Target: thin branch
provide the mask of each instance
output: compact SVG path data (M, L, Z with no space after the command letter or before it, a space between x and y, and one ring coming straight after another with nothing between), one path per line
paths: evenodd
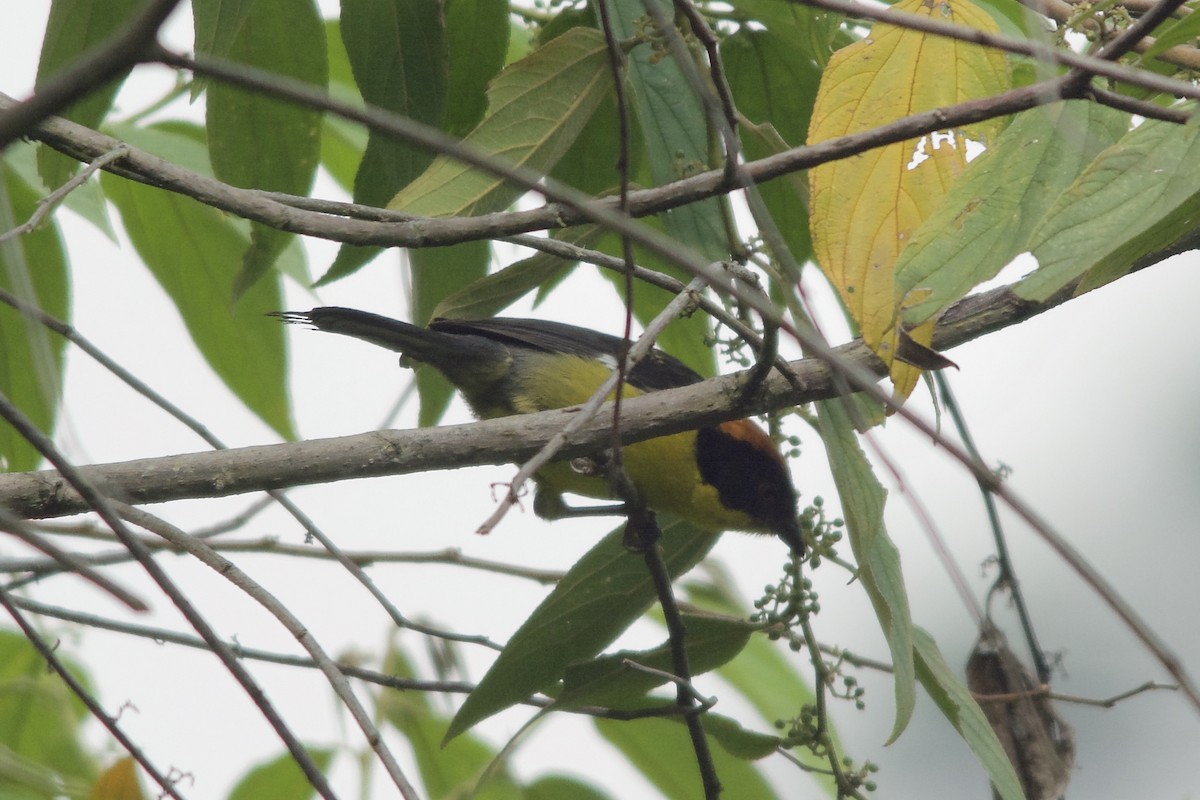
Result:
M1089 11L1087 4L1074 0L1067 2L1060 0L1018 0L1024 5L1061 25L1080 27L1086 34L1100 36L1105 32L1103 10ZM1200 49L1190 44L1180 44L1171 47L1155 56L1157 60L1174 65L1184 70L1197 71L1200 67ZM1123 0L1118 5L1122 8L1134 12L1134 16L1148 12L1156 6L1155 0ZM1132 48L1135 52L1144 53L1156 44L1156 38L1144 35ZM1189 11L1185 6L1175 10L1176 14ZM1078 20L1081 15L1085 15L1081 25Z
M958 40L991 47L1015 54L1025 55L1045 62L1060 64L1077 69L1089 76L1101 76L1177 97L1200 99L1200 88L1194 84L1110 61L1099 57L1080 54L1068 49L1051 46L1041 42L1011 37L961 25L945 22L939 19L867 4L858 0L796 0L804 4L823 8L857 18L874 20Z
M1178 686L1149 681L1136 687L1108 698L1099 699L1054 692L1045 684L1030 691L1014 692L998 694L972 694L978 703L1009 703L1020 700L1039 697L1061 702L1109 709L1128 699L1146 692L1164 690L1173 691L1178 690Z
M829 712L827 707L829 687L834 674L824 659L812 626L810 612L802 608L797 615L798 624L803 634L803 641L814 669L814 684L816 727L812 734L812 743L809 748L814 756L823 757L829 766L829 772L838 789L838 797L848 796L861 800L866 800L853 784L843 768L843 762L839 756L836 743L830 733L831 728ZM802 576L801 566L798 561L794 578L798 586Z
M644 548L643 555L649 573L654 583L667 628L674 675L669 677L677 684L677 704L684 713L684 719L697 761L706 800L717 800L722 790L702 723L698 712L702 710L696 701L700 696L691 684L692 677L686 647L686 629L675 598L670 575L660 547L656 542Z
M0 416L23 438L32 445L58 470L60 487L67 483L79 496L85 508L95 511L134 555L143 568L193 627L208 643L225 667L244 689L283 742L315 790L324 797L333 800L334 795L323 774L257 684L183 592L174 583L153 557L140 543L116 513L110 500L59 452L51 440L34 425L4 394L0 392Z
M86 164L84 168L74 175L62 185L37 202L34 212L26 222L0 234L0 243L12 238L30 233L35 230L70 193L85 183L93 174L126 155L129 147L122 144Z
M38 631L25 617L18 608L19 600L0 587L0 604L12 617L27 639L46 661L49 666L64 682L73 694L87 707L90 714L102 725L161 788L164 794L179 800L183 800L176 787L174 782L161 773L134 742L121 730L116 718L109 715L89 689L79 682L56 654L56 648L47 644Z
M371 719L370 715L354 694L345 677L304 625L276 598L232 563L215 552L212 548L161 519L135 508L122 504L113 504L123 518L162 537L175 546L183 549L241 590L279 621L309 654L325 676L331 687L353 718L394 784L406 800L418 800L419 796L408 780Z
M983 622L984 614L979 602L973 593L961 567L956 563L942 534L934 521L933 516L917 494L911 490L901 469L873 436L864 436L865 440L881 463L891 476L901 494L904 498L919 525L924 531L947 576L958 594L965 609L977 625ZM941 378L941 373L934 373L937 377Z
M735 182L742 148L737 132L738 115L731 88L728 82L719 50L719 41L702 14L690 0L674 0L674 8L686 18L693 35L704 47L709 67L710 86L698 81L694 86L706 108L712 106L714 118L712 122L714 128L719 131L725 144L725 167L727 178L730 182Z
M1171 17L1187 0L1160 0L1154 6L1111 40L1104 44L1095 55L1096 58L1115 61L1125 54L1135 49L1137 44L1160 24Z
M159 393L101 350L69 323L60 319L0 288L0 301L21 314L63 337L132 389L188 428L212 447L220 449L226 446L200 422Z
M578 208L556 203L535 210L438 219L421 218L387 223L355 219L337 219L321 213L306 213L258 191L234 187L132 147L126 158L108 168L111 173L200 200L208 205L278 229L344 243L396 247L427 247L503 237L535 230L559 228L590 221L631 236L650 251L693 272L709 262L680 243L616 212L616 199L596 200ZM746 164L743 169L749 179L760 182L885 145L918 137L935 131L1001 116L1064 99L1059 80L1038 83L980 100L969 101L906 117L878 128L787 151ZM722 171L708 171L658 187L629 193L629 215L640 218L728 192ZM410 120L375 108L361 109L338 102L305 83L283 81L285 97L358 121L376 131L406 139ZM120 141L65 120L53 118L41 124L29 135L73 157L88 160L114 148ZM0 112L15 102L0 93ZM533 184L533 176L522 175L521 186ZM261 91L276 87L264 77Z
M188 498L205 498L363 477L407 474L472 465L522 462L534 454L575 414L568 409L407 431L376 431L353 436L177 455L78 468L82 474L130 504L155 503ZM811 358L789 363L802 390L797 391L782 378L773 374L750 404L735 399L743 379L740 373L721 376L690 386L650 393L626 401L624 442L628 443L716 424L745 416L837 396L832 369L819 359ZM941 318L932 344L942 351L1024 321L1071 299L1070 287L1044 302L1026 301L1001 288L969 297L951 307ZM87 504L53 471L0 474L0 502L22 518L60 517L88 510ZM592 453L608 439L607 422L597 420L577 432L559 454L563 460ZM883 365L858 341L834 349L838 360L883 375Z
M1127 113L1175 124L1187 124L1192 117L1192 112L1178 108L1166 108L1150 100L1144 100L1093 85L1088 88L1087 93L1089 98L1102 105Z
M1036 635L1033 624L1008 548L995 500L990 490L982 482L978 483L995 544L1000 573L997 583L1007 587L1015 605L1027 645L1030 650L1039 682L1049 683L1051 671ZM937 374L934 378L943 405L951 419L968 453L982 464L983 460L967 426L966 421L948 381L943 375Z
M635 258L633 244L629 236L622 234L620 238L622 255L621 270L624 307L623 333L616 368L612 376L591 399L588 404L598 407L611 390L613 394L611 443L608 448L608 478L614 490L625 502L628 529L635 527L646 512L639 499L620 491L631 484L624 470L624 454L620 434L621 411L628 370L632 369L634 362L630 360L633 319ZM618 209L623 215L628 213L630 185L629 164L631 125L625 79L626 59L617 37L608 0L600 0L598 10L606 45L618 117L618 149L616 166L619 180ZM657 331L649 336L651 341L659 335ZM549 455L549 445L542 453Z
M211 652L210 644L199 637L164 628L133 623L52 605L13 595L9 595L14 606L39 615L69 622L90 628L151 640L160 644L166 643ZM401 678L352 664L336 663L336 668L346 676L384 687L400 690L465 694L474 690L475 684L458 681L433 681ZM231 641L226 644L239 658L273 664L316 670L321 666L312 658L249 647L237 641Z
M85 557L62 549L33 530L28 525L0 505L0 530L14 537L50 557L42 561L55 571L64 570L78 575L88 581L131 609L140 612L150 610L146 603L130 591L125 589L110 579L92 569Z
M159 28L180 0L152 0L133 20L104 42L84 54L40 85L29 99L5 109L0 114L0 151L18 138L29 135L36 125L120 75L142 60L155 41Z
M466 555L458 548L447 548L439 551L413 552L379 550L343 551L344 556L359 566L394 563L413 564L443 564L532 580L544 585L555 584L564 575L561 571L539 569L478 558ZM336 556L319 547L281 543L277 537L263 537L257 539L211 542L212 550L222 553L250 552L322 560L337 560ZM2 558L0 562L0 573L30 573L28 578L7 585L10 589L64 570L56 558ZM101 553L67 553L82 565L95 566L123 563L131 559L124 550ZM154 537L142 537L143 543L152 551L185 552L181 549ZM191 538L202 539L206 537L193 533Z
M678 687L678 689L690 696L693 701L686 710L681 712L678 702L672 707L675 714L693 715L707 710L716 705L716 698L708 697L702 694L690 680L686 680L677 674L642 664L632 659L624 658L621 662L622 666L636 672L655 677Z
M159 644L168 643L205 651L212 651L203 639L164 628L131 623L52 605L13 595L8 595L13 606L38 615L62 620L87 627L151 640ZM463 681L427 680L406 678L365 668L356 664L336 663L336 668L346 676L389 689L449 694L469 694L477 688L476 684ZM627 720L681 715L678 705L670 704L657 707L625 710L594 706L579 706L555 709L563 712L616 720ZM316 670L321 668L312 658L249 647L233 640L227 644L240 658L285 666ZM537 708L548 708L555 704L555 699L538 695L523 699L520 704Z
M130 387L191 429L216 450L228 450L227 446L201 423L139 379L81 335L72 325L60 320L0 289L0 301L68 339ZM359 581L398 625L424 634L446 639L484 645L496 650L500 647L485 637L474 635L463 635L436 629L407 619L374 583L361 567L352 560L344 557L336 543L319 528L304 511L277 488L267 489L268 495L295 519L310 537L315 539Z

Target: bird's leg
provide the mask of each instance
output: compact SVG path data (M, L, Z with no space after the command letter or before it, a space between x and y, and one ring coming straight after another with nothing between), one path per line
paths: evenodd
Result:
M567 518L601 516L620 516L625 514L627 507L623 504L608 504L596 506L573 506L566 503L561 494L548 487L539 484L535 489L533 508L536 515L541 518L550 521Z

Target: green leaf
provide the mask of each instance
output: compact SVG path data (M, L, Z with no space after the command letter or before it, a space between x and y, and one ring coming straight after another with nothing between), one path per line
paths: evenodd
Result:
M446 107L446 72L448 65L441 7L436 0L343 0L341 31L356 83L365 102L429 125L439 125ZM367 137L367 148L354 181L354 203L381 206L423 171L434 158L430 152L398 139L372 131Z
M1169 245L1200 222L1200 127L1149 120L1129 133L1119 142L1101 153L1065 192L1060 195L1031 237L1033 253L1040 267L1013 287L1022 298L1041 302L1078 277L1090 272L1088 288L1121 277L1138 258Z
M672 650L668 641L654 648L640 651L621 651L601 656L591 661L569 666L564 673L563 691L556 698L554 708L575 708L587 705L623 708L632 702L635 706L648 692L667 682L665 678L625 666L626 659L642 666L669 673L673 672ZM726 664L740 653L751 637L752 628L744 622L703 615L683 614L687 634L684 642L692 675L699 675Z
M597 31L576 28L542 46L500 73L488 90L489 114L463 140L477 149L516 165L540 172L548 171L565 153L601 101L611 90L604 39ZM421 176L395 196L387 207L427 216L446 216L480 214L505 208L526 190L509 184L491 174L440 155Z
M622 544L622 529L612 532L582 557L514 634L482 680L459 709L446 735L447 742L478 722L525 699L536 692L550 690L561 679L569 665L592 658L615 639L652 604L656 595L643 559L627 551ZM671 575L676 578L698 563L715 543L718 534L708 533L678 519L662 524L664 557Z
M354 181L367 143L368 133L360 124L350 122L335 115L325 115L322 122L321 163L343 190L349 192L353 190ZM326 20L324 24L329 74L329 89L331 96L354 105L362 105L362 99L355 82L350 61L340 34L340 24L338 20Z
M617 165L619 157L619 123L615 98L610 95L604 98L569 150L554 166L550 174L554 179L594 196L612 195L619 191L620 180ZM638 140L630 141L629 160L631 174L635 174L643 160L643 148Z
M197 54L219 59L227 60L231 58L238 38L243 35L244 27L249 24L251 9L258 0L194 0L191 4L193 13L194 43Z
M721 53L731 90L737 100L739 111L756 126L770 125L770 130L760 130L744 125L742 140L747 159L758 159L804 143L821 73L813 60L794 44L799 32L778 33L773 30L756 30L745 27L721 42ZM808 233L807 188L803 175L790 175L759 185L757 189L797 263L802 263L811 257L812 243Z
M564 157L556 163L550 173L553 178L588 194L598 196L617 193L621 179L618 171L620 127L615 95L610 93L602 101ZM538 43L545 43L579 26L596 27L594 9L589 5L581 9L567 9L555 17L538 32ZM643 161L643 148L635 130L629 145L628 168L635 175Z
M905 298L903 320L913 326L931 319L978 284L995 276L1007 263L1029 247L1030 237L1049 207L1103 149L1115 143L1127 130L1128 117L1123 113L1083 100L1063 102L1019 113L988 149L971 163L949 191L942 203L919 227L896 261L896 296Z
M916 674L926 691L980 761L1000 798L1004 800L1024 800L1025 795L1020 781L1002 746L982 711L967 688L955 677L954 672L946 663L932 637L920 627L914 627L913 640L916 656Z
M285 753L275 758L252 768L236 785L229 796L229 800L257 800L268 797L274 800L307 800L315 795L315 791L300 768L290 754ZM306 748L308 754L318 768L323 772L328 769L334 754L333 750L321 748Z
M0 390L40 430L48 434L53 432L61 391L66 340L6 305L0 305ZM52 221L29 233L0 242L0 285L4 290L62 320L69 320L70 286L65 250L56 223ZM36 209L40 194L13 170L6 159L0 160L0 231L9 231L28 220ZM0 421L0 470L23 471L35 469L41 461L41 455L7 423Z
M448 59L440 4L433 0L342 0L341 35L361 97L367 103L430 125L440 124L447 104L447 81ZM354 197L356 202L380 206L427 167L433 156L427 151L393 137L371 131L363 162L356 177Z
M706 713L701 718L706 734L718 743L723 750L730 755L740 759L749 761L762 759L776 752L782 742L778 736L752 731L743 727L737 720L720 714Z
M1032 9L1023 5L1016 0L973 0L976 4L990 15L999 27L1000 33L1009 36L1024 39L1034 39L1048 45L1053 44L1053 35L1045 26L1045 18ZM1044 68L1049 65L1038 65L1039 71L1046 72L1045 77L1050 77L1050 71ZM1022 58L1013 54L1009 57L1014 60Z
M702 105L672 56L662 57L650 47L644 45L633 49L628 58L628 74L633 97L633 105L641 130L653 185L663 185L709 167L709 131ZM720 260L729 258L730 248L720 201L708 199L677 208L663 217L667 232L680 241L685 242L709 259ZM620 39L637 36L647 10L642 0L616 0L612 5L614 29ZM666 19L674 18L670 3L656 0Z
M296 194L308 194L320 157L322 112L215 81L207 89L206 113L209 149L216 178L237 186ZM233 36L232 41L215 42L231 60L325 88L329 80L324 27L314 3L291 0L259 0L242 8L238 18L222 14L220 34ZM293 235L256 223L252 225L250 245L243 254L241 271L230 288L237 299L266 274Z
M145 4L140 0L53 0L42 45L35 86L41 88L64 68L120 30ZM96 128L107 114L124 79L122 76L89 92L86 96L61 111L57 114L87 127ZM78 161L61 154L47 146L41 146L38 153L39 172L47 186L56 187L70 178L81 166Z
M818 428L823 440L840 498L849 538L858 566L858 579L868 594L890 649L894 674L896 717L888 743L894 741L906 727L915 706L915 671L913 657L912 624L898 551L887 535L883 519L886 492L880 484L858 443L850 416L841 400L818 402Z
M690 800L704 796L693 750L685 725L675 719L661 718L648 718L628 721L597 719L593 721L600 734L622 752L630 762L669 799ZM730 755L721 747L710 747L716 771L728 797L740 800L772 800L777 796L756 768L746 760Z
M44 659L22 635L8 631L0 631L0 753L4 754L4 768L0 770L0 796L50 798L66 795L83 796L96 775L96 767L84 746L81 727L87 716L87 711L57 674L48 670ZM67 668L87 686L86 676L68 659Z
M841 28L843 15L783 0L734 0L731 16L745 23L751 21L760 23L773 33L793 42L796 51L808 58L822 69L833 52L854 40ZM747 30L743 23L742 30Z
M636 151L645 155L633 180L643 186L663 185L709 167L709 137L704 110L671 56L660 57L649 46L637 46L629 53L628 70L633 112L642 141ZM712 260L727 259L730 249L720 200L708 199L642 221L658 227ZM711 330L707 316L698 314L674 321L659 339L659 345L704 376L716 374L715 360L710 344ZM672 294L637 281L634 286L632 309L636 319L644 326L673 298ZM619 38L638 36L646 14L642 0L619 0L612 5L614 27ZM636 247L636 264L673 276L686 284L692 276L659 258ZM623 253L619 237L606 234L597 245L597 249L618 257ZM606 270L603 274L615 286L621 299L625 299L624 278ZM669 4L660 4L669 19L672 15ZM603 174L611 174L611 166Z
M435 127L441 123L447 106L447 81L448 59L441 3L434 0L342 0L341 35L362 98L367 103ZM380 207L429 166L434 154L402 139L370 130L366 148L355 176L353 196L356 203ZM317 284L324 285L355 272L381 252L381 248L343 244L333 264Z
M378 708L383 718L405 737L411 747L428 797L435 798L473 797L482 800L519 799L522 795L503 769L489 777L478 794L473 791L480 778L498 755L497 750L482 740L470 735L460 736L452 742L443 744L442 737L448 721L433 709L424 693L387 690L380 696ZM387 674L408 678L417 677L407 657L398 647L391 647L384 666Z
M1151 59L1161 54L1171 47L1191 42L1200 36L1200 18L1194 13L1190 13L1177 20L1168 20L1154 33L1155 41L1142 55L1142 59Z
M730 80L730 87L738 101L738 110L752 123L769 122L790 146L798 146L805 141L821 73L813 62L793 46L786 36L769 31L745 28L722 40L720 53Z
M571 267L571 262L542 251L493 273L488 274L443 297L430 314L430 318L479 319L493 316L532 291L554 281ZM595 226L584 225L557 232L556 239L587 248L599 231Z
M425 325L430 321L433 310L449 295L460 290L486 275L490 256L490 247L488 241L480 240L447 247L408 250L412 284L410 317L416 324ZM447 408L455 390L447 378L435 369L421 368L416 370L416 380L420 401L419 424L424 427L436 424Z
M239 259L248 244L244 225L220 212L191 199L107 174L101 176L101 186L119 211L130 240L148 268L174 302L194 342L215 372L247 407L286 439L294 437L286 388L286 359L282 326L264 315L283 306L277 279L262 280L249 289L235 308L231 296ZM190 168L204 160L204 149L175 125L122 130L120 137L162 157ZM196 171L207 172L202 162Z
M574 778L557 775L552 775L539 778L525 788L525 800L611 800L611 796L603 793L589 784L584 783Z
M479 123L487 110L487 85L500 71L504 65L510 37L509 6L505 0L447 0L445 10L445 32L448 55L447 96L454 99L446 108L442 129L454 136L463 136Z

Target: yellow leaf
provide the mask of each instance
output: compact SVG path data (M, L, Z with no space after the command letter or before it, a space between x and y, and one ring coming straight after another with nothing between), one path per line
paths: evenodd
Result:
M137 770L134 760L128 756L117 761L99 776L93 785L88 795L88 800L147 800L138 779Z
M920 371L895 360L898 301L892 271L900 252L918 226L934 210L966 163L967 141L983 141L1001 125L994 121L885 146L814 168L809 173L811 196L810 222L816 259L839 293L867 343L891 369L897 396L905 398L914 386ZM809 131L810 143L868 130L907 116L970 99L991 96L1010 87L1010 73L1000 52L879 22L866 38L835 53L822 76ZM968 0L901 0L893 8L993 32L996 24ZM932 328L909 332L916 341L928 344Z

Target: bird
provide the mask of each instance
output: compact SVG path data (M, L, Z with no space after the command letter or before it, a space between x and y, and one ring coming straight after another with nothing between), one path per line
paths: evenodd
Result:
M616 366L626 340L586 328L553 321L520 318L436 319L422 327L365 311L339 307L318 307L306 312L270 312L286 322L353 337L402 354L400 365L425 364L441 372L460 392L476 416L485 419L570 407L586 402ZM624 446L623 467L647 508L679 516L705 530L776 534L799 557L805 546L797 519L797 496L785 460L771 437L751 419L738 419ZM568 506L561 497L565 493L612 500L612 490L601 470L582 468L579 462L552 462L537 473L534 512L548 519L596 510ZM657 347L627 372L624 397L697 383L703 377ZM603 506L600 513L612 513L612 506Z

